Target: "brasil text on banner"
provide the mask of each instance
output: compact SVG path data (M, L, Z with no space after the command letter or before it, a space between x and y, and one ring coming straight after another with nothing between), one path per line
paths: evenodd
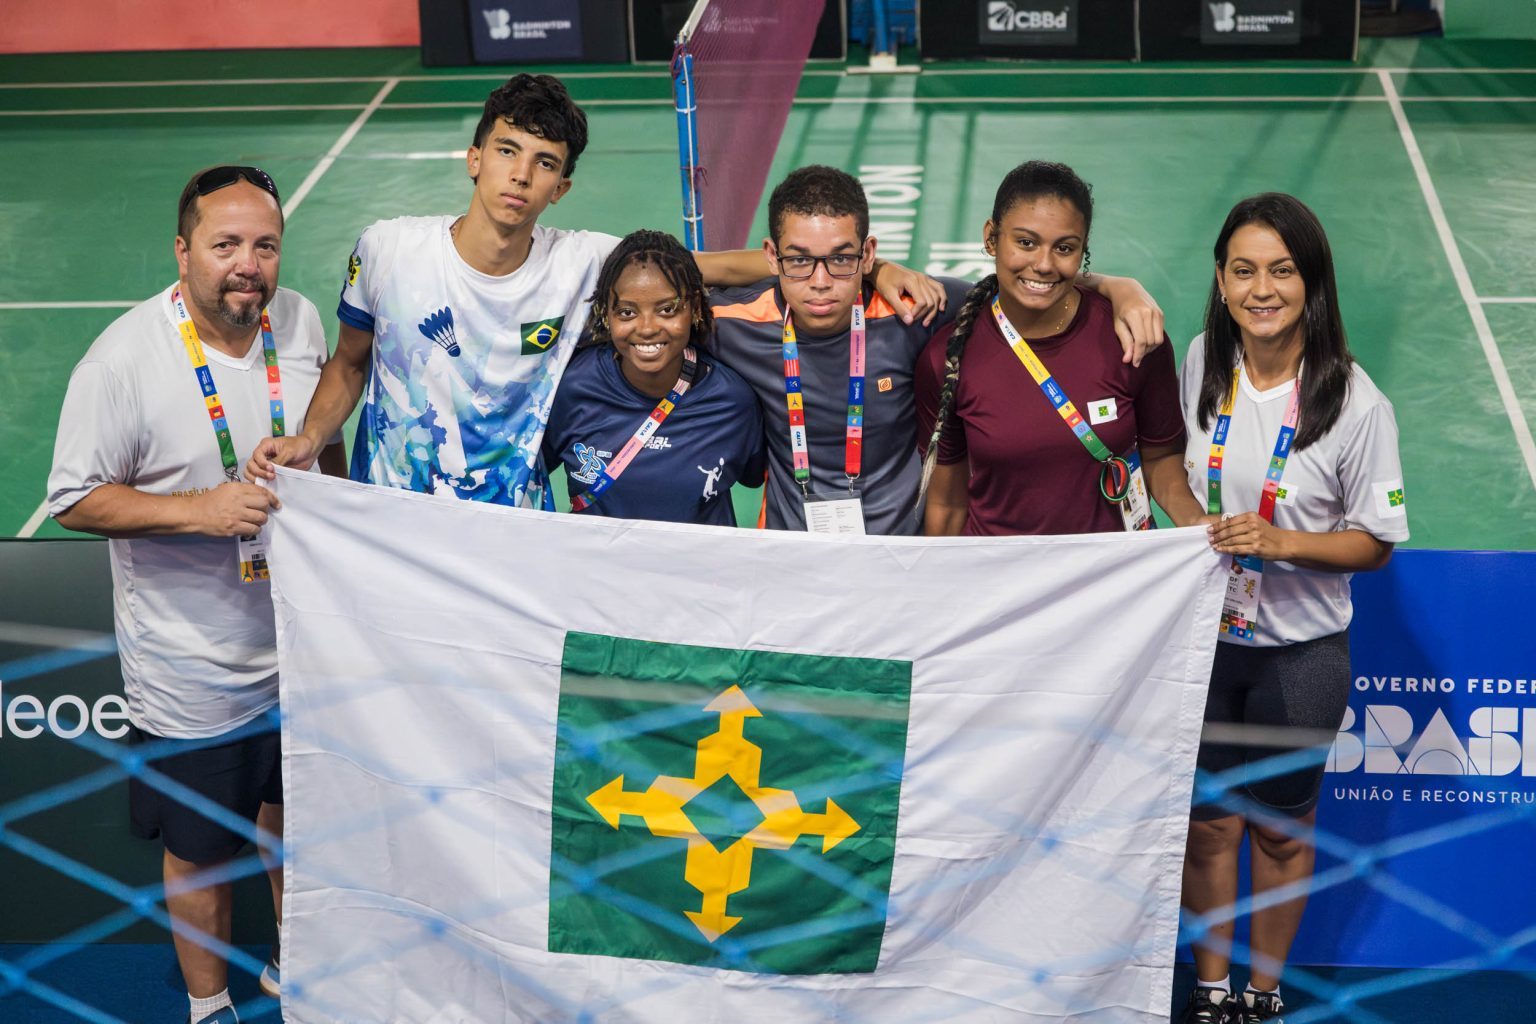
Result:
M288 851L284 950L286 1019L452 1021L1082 1020L1150 1022L1167 1018L1189 796L1225 570L1199 530L1037 539L830 538L561 516L452 501L282 471L270 537L281 663Z

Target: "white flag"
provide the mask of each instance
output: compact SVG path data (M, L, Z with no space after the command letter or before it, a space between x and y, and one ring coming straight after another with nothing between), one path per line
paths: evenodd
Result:
M269 533L280 650L287 836L283 1007L289 1021L997 1021L1163 1021L1169 1009L1188 803L1226 571L1201 530L1004 539L844 538L621 521L485 506L282 471Z

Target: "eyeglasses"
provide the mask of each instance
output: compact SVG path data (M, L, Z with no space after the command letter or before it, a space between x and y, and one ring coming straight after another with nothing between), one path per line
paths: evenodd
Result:
M780 271L784 277L791 279L806 279L813 276L818 263L824 265L829 275L834 278L850 278L859 273L862 257L860 253L841 253L824 256L792 255L779 255L778 260Z
M273 179L264 171L253 166L220 165L206 170L192 181L184 191L178 211L178 217L184 214L196 197L204 197L243 179L268 193L281 207L281 199Z

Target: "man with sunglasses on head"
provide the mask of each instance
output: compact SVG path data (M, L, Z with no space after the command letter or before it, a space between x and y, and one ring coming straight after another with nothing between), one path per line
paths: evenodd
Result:
M200 172L184 188L177 211L177 282L120 317L99 336L72 373L61 415L49 488L49 513L66 528L108 536L114 587L114 616L130 724L129 741L159 779L130 778L130 821L136 836L162 839L167 908L177 928L173 937L195 1024L228 1024L237 1020L229 995L223 947L230 941L231 876L223 871L254 833L230 828L231 818L245 819L267 834L262 844L277 913L281 915L282 796L278 731L275 623L260 529L278 502L266 488L240 479L240 467L260 438L299 429L328 352L318 312L303 296L277 286L284 221L273 179L258 168L226 165ZM321 453L322 468L338 476L345 470L339 440ZM280 991L276 953L259 980L269 996ZM171 795L178 787L197 795L186 803Z
M947 300L924 319L906 318L868 285L866 278L876 260L876 239L870 236L868 204L862 185L845 171L814 164L791 172L771 193L765 255L777 278L711 292L718 358L746 380L758 397L766 424L768 473L760 525L770 528L842 534L918 534L923 519L915 508L919 479L913 370L928 340L960 309L971 283L940 277ZM1134 280L1087 274L1079 280L1114 301L1122 343L1136 357L1162 338L1162 313Z

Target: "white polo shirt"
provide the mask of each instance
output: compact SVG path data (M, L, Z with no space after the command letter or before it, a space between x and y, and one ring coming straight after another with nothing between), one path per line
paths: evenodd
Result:
M108 540L114 587L114 615L129 718L137 727L166 738L198 738L220 735L254 718L277 701L275 626L269 583L242 584L237 577L237 543L234 537L167 536ZM73 371L61 414L49 487L48 512L57 517L102 484L118 483L158 496L214 489L226 479L205 401L174 322L170 299L174 286L125 313L100 335ZM316 308L298 293L279 287L269 307L278 358L288 434L298 434L328 351ZM225 411L241 471L258 441L270 434L270 412L262 343L259 334L244 357L236 360L205 344L207 361Z
M1393 407L1357 362L1353 367L1348 392L1339 419L1326 435L1302 451L1293 450L1285 466L1275 512L1276 527L1317 533L1357 529L1394 544L1410 537ZM1342 632L1351 622L1350 574L1314 571L1283 562L1266 563L1253 646L1281 646ZM1263 483L1294 384L1292 380L1260 392L1240 369L1239 387L1225 449L1221 485L1222 513L1257 511ZM1181 396L1188 434L1185 463L1191 489L1203 505L1207 491L1209 453L1217 417L1202 429L1196 413L1204 361L1204 334L1193 339L1181 372ZM1244 643L1223 634L1224 642Z

